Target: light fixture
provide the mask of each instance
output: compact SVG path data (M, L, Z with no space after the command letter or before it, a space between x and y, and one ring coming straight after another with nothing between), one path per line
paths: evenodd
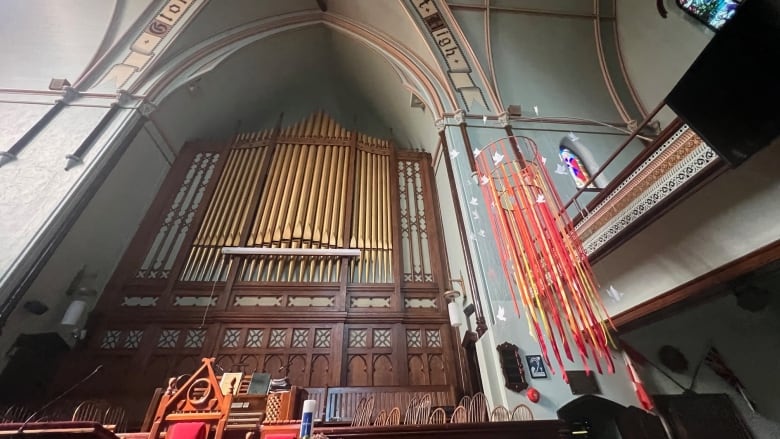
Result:
M260 247L222 247L222 254L227 255L277 255L300 256L332 256L355 257L360 256L362 250L350 248L282 248Z
M443 296L449 301L448 306L448 311L450 323L451 326L457 328L461 326L463 322L462 315L463 313L460 304L458 303L458 299L461 295L461 293L457 291L453 290L448 290L443 293Z
M96 296L97 292L91 288L81 287L70 293L73 297L61 320L60 324L64 326L78 326L85 311L87 310L90 299Z

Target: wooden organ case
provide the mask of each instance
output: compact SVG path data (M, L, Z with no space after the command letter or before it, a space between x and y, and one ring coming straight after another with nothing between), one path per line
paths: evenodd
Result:
M395 148L394 143L344 129L324 113L315 113L301 123L238 136L228 144L189 143L184 146L93 313L89 329L91 337L62 371L60 383L71 382L96 364L103 364L106 372L85 386L90 397L104 397L127 406L131 420L140 420L156 387L165 385L167 378L196 371L203 357L215 357L217 371L266 372L279 379L287 367L291 384L309 388L334 386L443 385L458 386L456 341L448 324L446 305L440 294L447 285L438 209L429 154ZM223 255L222 247L328 248L359 248L360 257Z

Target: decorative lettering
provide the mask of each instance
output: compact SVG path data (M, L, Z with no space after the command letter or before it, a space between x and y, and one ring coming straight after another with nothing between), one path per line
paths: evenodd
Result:
M99 83L114 82L117 88L122 88L133 74L143 69L155 55L154 50L189 8L192 3L190 0L169 0L153 20L149 22L144 31L132 44L128 55L121 63L114 65Z
M448 74L454 87L460 94L467 109L472 108L474 104L481 104L485 109L490 109L481 90L471 76L472 71L466 58L451 30L437 8L433 0L411 0L413 6L429 31L431 37L438 48L448 68Z

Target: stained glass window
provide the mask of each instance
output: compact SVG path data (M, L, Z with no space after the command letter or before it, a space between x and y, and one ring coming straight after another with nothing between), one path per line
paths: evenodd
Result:
M570 149L564 146L560 146L560 157L565 166L568 168L569 173L573 179L577 188L583 188L590 178L590 176L585 166L579 156Z
M691 15L705 24L709 27L715 30L720 28L733 16L742 0L677 0L678 6Z

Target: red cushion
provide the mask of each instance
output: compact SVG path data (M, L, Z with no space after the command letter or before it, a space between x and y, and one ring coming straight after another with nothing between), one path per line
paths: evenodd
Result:
M168 439L206 439L208 429L205 423L201 422L178 422L180 423L175 423L169 427L165 437Z

